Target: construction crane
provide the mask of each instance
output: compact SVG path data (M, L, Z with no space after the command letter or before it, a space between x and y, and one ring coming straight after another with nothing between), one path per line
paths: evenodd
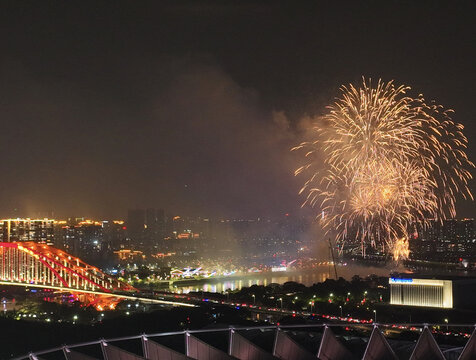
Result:
M335 279L338 280L338 277L336 265L334 254L333 248L332 245L330 237L328 240L329 245L329 249L332 260L332 262L334 267Z

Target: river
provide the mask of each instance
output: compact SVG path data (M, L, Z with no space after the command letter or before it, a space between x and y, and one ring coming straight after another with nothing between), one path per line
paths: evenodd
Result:
M311 270L277 272L253 273L238 275L231 277L224 277L196 280L189 280L177 282L169 286L171 291L183 293L187 293L191 291L200 291L221 293L227 290L238 290L244 287L249 287L253 285L262 285L266 286L272 283L282 284L289 281L294 281L309 286L315 283L322 282L329 278L335 278L334 268L326 265L323 265ZM388 276L392 271L406 272L405 268L378 267L353 264L337 266L337 270L338 276L350 280L355 274L364 277L373 274L381 276Z

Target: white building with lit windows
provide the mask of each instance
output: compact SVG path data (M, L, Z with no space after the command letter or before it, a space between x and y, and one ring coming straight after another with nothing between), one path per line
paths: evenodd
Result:
M453 284L452 280L425 279L407 278L397 278L393 277L389 279L390 291L390 305L401 305L445 308L453 308Z

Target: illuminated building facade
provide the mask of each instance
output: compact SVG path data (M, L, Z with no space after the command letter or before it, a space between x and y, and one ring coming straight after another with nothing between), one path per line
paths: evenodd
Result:
M144 256L142 251L125 249L120 249L122 250L114 251L114 253L120 261L131 261L140 260L144 258L146 256Z
M453 285L451 280L424 279L404 278L389 278L390 292L390 305L402 305L428 307L447 308L453 308Z
M465 254L473 252L476 247L476 240L474 232L474 219L464 219L460 221L457 234L457 251Z
M130 240L127 236L127 228L123 220L106 220L102 221L103 243L109 247L114 250L118 250L131 247Z
M58 224L55 233L58 245L74 256L77 256L88 261L93 261L98 260L106 249L108 244L104 242L103 229L103 223L98 221L88 220L83 220L76 223Z
M4 242L18 242L31 241L37 243L42 243L50 245L54 245L54 220L46 218L42 219L19 218L15 219L5 219L0 221L0 239Z
M474 232L474 219L465 219L459 220L453 219L449 219L442 222L431 220L423 224L415 224L414 229L411 233L410 247L412 259L421 259L433 261L461 261L460 258L468 260L476 260L476 238Z

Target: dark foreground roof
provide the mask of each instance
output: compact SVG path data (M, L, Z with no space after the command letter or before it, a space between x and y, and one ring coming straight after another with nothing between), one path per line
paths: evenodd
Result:
M346 325L335 324L323 325L311 325L268 326L249 328L236 328L193 330L180 332L143 335L64 346L59 348L29 354L16 359L45 360L61 359L72 360L205 360L227 360L231 359L248 360L310 360L314 359L327 360L396 360L400 359L411 360L461 360L476 359L476 329L464 346L439 345L427 325L411 325L415 339L402 340L397 338L387 339L382 330L395 334L398 328L394 325L382 324L367 328L361 326L351 329Z

